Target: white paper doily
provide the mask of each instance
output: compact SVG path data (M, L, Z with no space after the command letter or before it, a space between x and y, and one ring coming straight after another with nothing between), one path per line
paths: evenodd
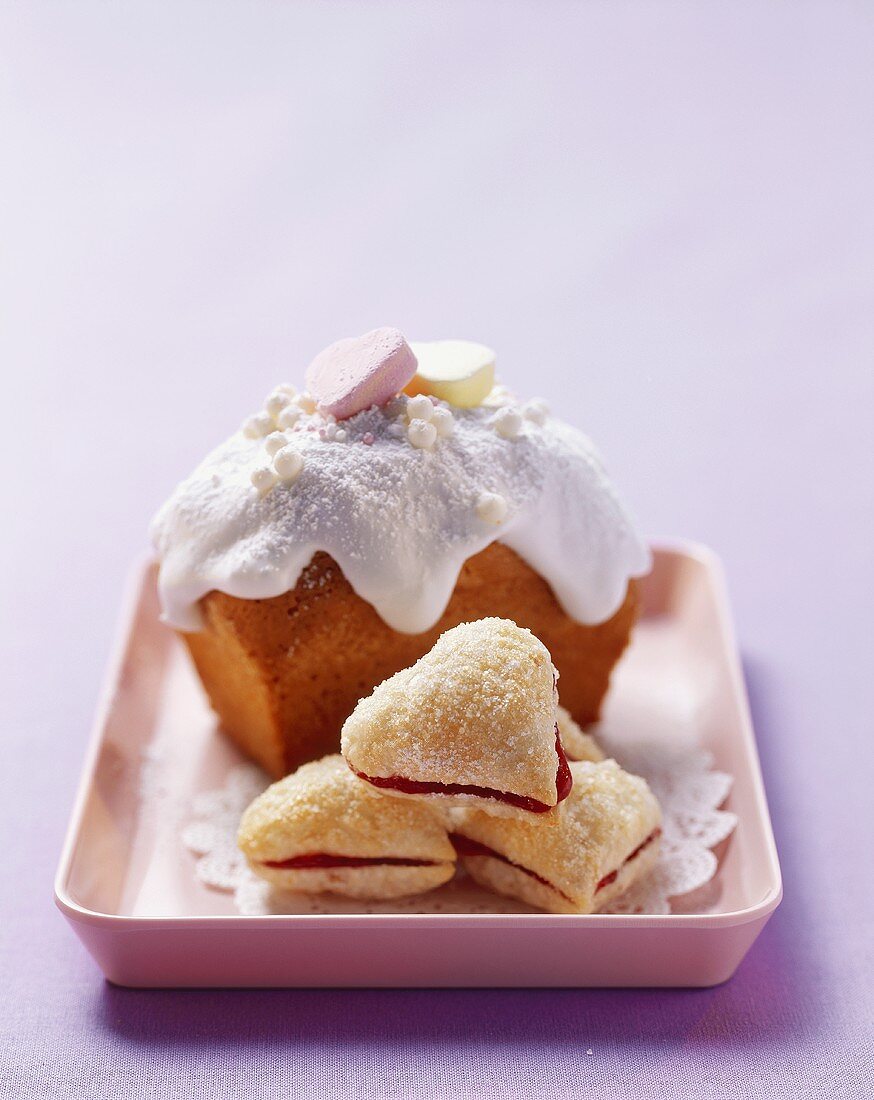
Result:
M606 729L596 730L601 747L626 769L647 779L663 809L663 831L660 858L653 870L604 911L614 913L658 914L672 912L671 900L698 891L712 880L718 865L712 849L731 834L736 824L736 815L719 809L731 789L731 776L714 770L711 753L695 748L666 746L665 741L632 743L626 738L614 738ZM341 898L281 894L251 872L236 845L236 833L243 810L270 782L263 772L250 764L231 769L222 788L199 795L191 806L191 820L182 833L183 844L198 857L195 872L199 880L210 888L233 893L236 907L241 914L357 912L526 912L528 907L484 892L462 875L427 896L364 905ZM696 898L695 912L707 912L708 898Z

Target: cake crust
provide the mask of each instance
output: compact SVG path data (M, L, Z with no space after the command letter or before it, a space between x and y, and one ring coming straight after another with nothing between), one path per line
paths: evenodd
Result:
M628 643L638 608L637 585L631 580L622 606L609 620L592 626L581 623L566 615L546 581L508 546L496 541L464 562L447 608L431 630L418 634L403 634L389 627L370 604L356 594L335 561L325 552L317 552L292 589L280 596L259 600L239 599L214 590L201 599L203 630L182 634L211 702L230 738L277 779L301 764L338 750L341 726L357 704L381 682L421 658L445 631L463 622L494 616L508 619L532 631L548 649L559 672L562 704L583 728L597 720L612 669Z

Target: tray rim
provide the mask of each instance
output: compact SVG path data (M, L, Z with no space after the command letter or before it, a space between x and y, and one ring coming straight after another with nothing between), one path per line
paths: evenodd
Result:
M765 920L779 905L783 895L782 876L761 769L722 561L715 551L701 543L681 538L654 538L649 543L654 552L689 558L705 567L710 574L719 629L726 644L728 671L740 709L741 737L749 764L755 805L762 828L771 883L763 897L750 907L713 914L522 914L409 913L387 914L222 914L133 916L91 909L72 899L67 887L88 797L94 780L105 725L114 699L114 687L125 664L146 576L156 562L149 551L139 556L128 572L110 656L103 679L74 801L55 877L53 895L56 906L70 922L116 931L143 931L216 929L285 932L296 927L318 930L343 930L373 924L385 928L477 928L500 927L551 928L607 928L720 929Z

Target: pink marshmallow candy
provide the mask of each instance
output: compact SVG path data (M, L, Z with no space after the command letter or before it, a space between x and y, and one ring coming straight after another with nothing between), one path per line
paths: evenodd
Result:
M340 421L372 406L385 404L403 390L416 373L418 361L400 331L391 327L382 327L355 338L341 339L320 352L305 371L307 388L324 412L332 414Z

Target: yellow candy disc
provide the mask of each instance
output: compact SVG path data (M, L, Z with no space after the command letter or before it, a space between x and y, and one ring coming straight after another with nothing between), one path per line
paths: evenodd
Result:
M417 373L404 390L408 395L428 394L458 407L471 408L480 405L493 388L495 372L495 352L487 346L463 340L445 340L441 341L414 343L410 345L417 360Z

